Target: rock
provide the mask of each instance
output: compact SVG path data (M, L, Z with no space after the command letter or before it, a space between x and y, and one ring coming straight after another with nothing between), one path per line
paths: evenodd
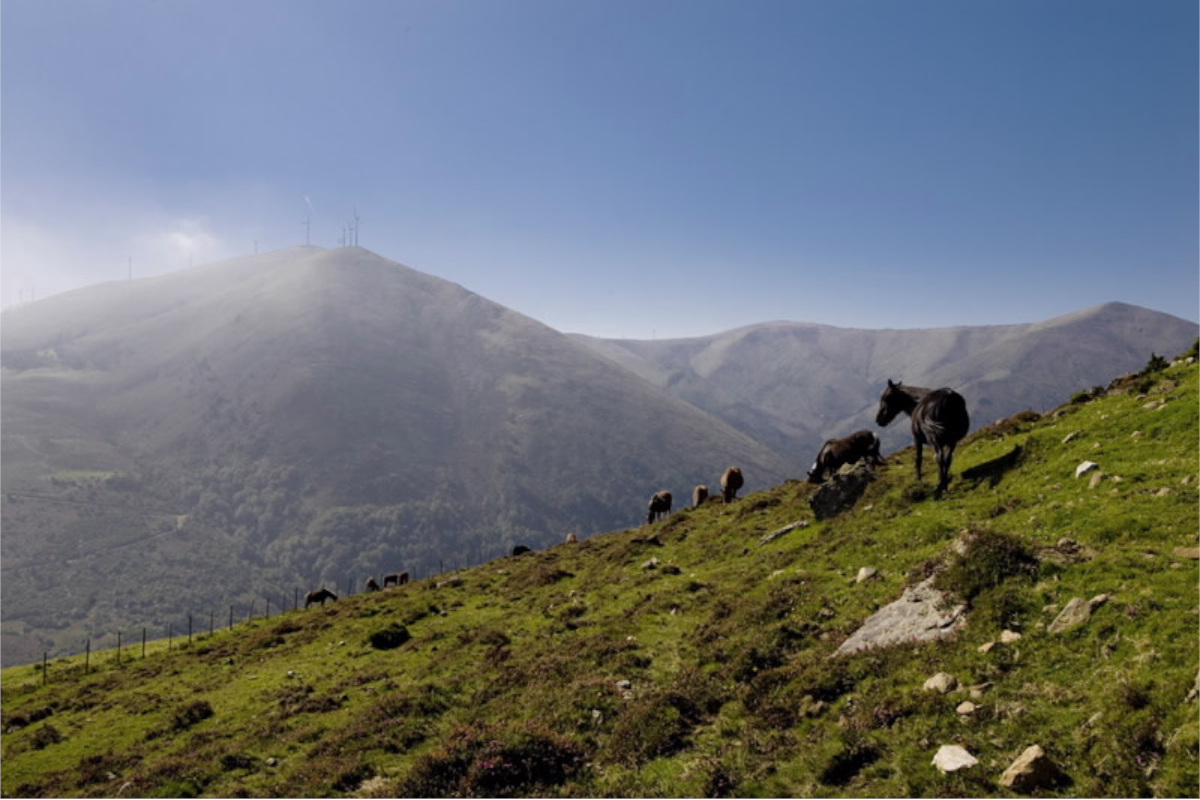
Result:
M1020 633L1008 630L1001 632L1000 641L1001 644L1011 644L1019 640L1023 637Z
M981 645L977 648L979 652L985 654L991 651L996 645L996 641L990 641Z
M1192 687L1189 691L1186 700L1189 702L1196 699L1200 694L1200 672L1198 672L1196 680Z
M1076 430L1066 436L1062 441L1063 445L1073 441L1079 437L1083 434L1083 430Z
M1173 550L1173 555L1178 558L1194 559L1192 560L1200 559L1200 547L1192 547L1190 548L1178 547Z
M1168 487L1163 487L1154 492L1152 496L1161 497L1166 497L1171 496L1175 491Z
M1109 597L1106 593L1086 601L1081 598L1072 598L1062 610L1048 628L1048 632L1056 634L1073 629L1087 622L1095 610L1108 601Z
M928 691L935 691L941 694L946 694L954 690L958 684L957 679L947 673L940 672L929 678L924 684L923 688Z
M956 706L956 713L962 716L971 716L977 711L978 707L974 702L969 701L965 701Z
M807 528L811 523L807 520L799 520L767 534L760 539L760 544L766 544L779 538L784 535L798 529Z
M1096 462L1090 461L1084 461L1078 465L1075 470L1075 477L1077 478L1099 468L1099 466Z
M652 557L641 565L641 569L645 570L649 570L656 569L661 562L657 557Z
M932 586L934 578L930 578L905 590L899 599L884 607L867 619L834 653L834 657L879 647L884 647L907 642L923 642L944 639L956 633L965 623L965 604L950 605L951 598Z
M811 695L805 695L800 700L798 706L798 712L801 717L806 718L818 716L826 710L827 706L826 702L814 699Z
M877 570L873 567L862 567L858 572L855 581L858 585L868 580L869 580L877 575Z
M1059 779L1059 770L1048 757L1039 745L1033 745L1028 748L1005 770L1000 779L1001 786L1024 793L1050 787Z
M1099 486L1102 481L1103 481L1104 475L1100 470L1095 470L1089 480L1089 489L1094 489Z
M278 758L272 756L267 758L265 762L267 766L272 767L277 766L279 762Z
M959 770L969 768L978 764L978 760L964 748L958 745L942 745L938 750L931 763L943 773L951 773Z
M815 492L810 499L809 504L817 520L829 519L853 507L875 476L871 469L862 465L858 465L848 470L844 468L836 473Z

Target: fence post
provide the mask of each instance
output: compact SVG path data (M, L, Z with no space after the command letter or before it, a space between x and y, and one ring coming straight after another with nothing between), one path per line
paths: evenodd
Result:
M270 601L268 597L266 600L266 609L265 616L269 621L270 615Z
M143 627L142 632L142 657L144 661L146 654L146 629L147 628Z
M294 611L298 610L298 599L299 589L295 587L294 592L294 605L293 609Z
M88 637L86 641L85 660L85 675L90 672L90 637Z
M215 611L210 611L210 636L212 636L214 631Z
M193 624L192 615L189 611L188 618L188 643L190 647L192 640L192 632Z
M253 618L253 613L254 601L252 600L250 604L249 609L247 620L249 623Z
M47 685L47 653L48 652L44 651L43 656L43 662L42 666L43 676L43 686Z
M173 632L171 623L168 623L168 652L172 651Z
M232 630L233 621L234 609L233 605L230 606L229 621L229 629Z
M118 666L120 665L121 653L121 633L119 630L117 633L117 642L116 659Z

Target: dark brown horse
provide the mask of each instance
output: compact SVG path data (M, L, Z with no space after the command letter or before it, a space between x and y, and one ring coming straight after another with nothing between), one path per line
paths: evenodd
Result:
M656 493L651 499L649 504L647 524L652 523L657 519L664 518L669 515L672 504L672 496L670 492L664 490Z
M338 598L336 594L323 587L321 589L311 591L307 593L305 607L306 609L313 604L319 602L323 607L327 599L336 601Z
M405 585L409 580L409 575L407 571L404 572L388 574L383 577L383 587Z
M366 589L373 592L376 591L380 591L381 587L380 586L373 577L369 577L366 583Z
M721 477L721 484L724 502L728 503L737 498L738 491L744 486L744 479L740 467L733 466L728 468Z
M895 383L889 379L887 387L881 396L876 421L879 426L886 426L901 412L910 415L916 451L916 478L921 479L923 446L928 443L934 449L939 471L939 480L935 496L940 496L948 486L953 455L957 442L965 436L971 425L964 397L948 388L934 390Z
M880 456L880 439L870 430L860 430L844 438L827 440L819 452L808 474L808 480L812 483L821 483L827 474L832 474L845 464L852 464L865 458L871 465L878 466L883 462Z

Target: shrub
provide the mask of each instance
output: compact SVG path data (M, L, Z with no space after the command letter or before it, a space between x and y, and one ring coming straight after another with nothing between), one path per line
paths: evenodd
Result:
M572 741L541 728L534 722L507 729L496 726L468 726L457 729L441 748L420 758L397 787L397 795L403 797L489 796L494 797L528 796L562 784L578 772L583 763L583 750Z
M214 712L210 704L205 700L198 700L177 710L172 719L171 729L176 732L189 729L200 722L213 716Z
M1036 558L1024 544L1014 537L1001 533L982 530L969 533L963 551L955 556L950 564L934 581L935 588L955 594L966 602L970 602L983 592L998 586L1010 578L1019 577L1027 579L1036 578L1038 571L1038 563Z
M412 637L406 627L397 623L393 623L385 629L375 632L368 637L368 641L373 648L380 650L388 650L396 648L407 642Z

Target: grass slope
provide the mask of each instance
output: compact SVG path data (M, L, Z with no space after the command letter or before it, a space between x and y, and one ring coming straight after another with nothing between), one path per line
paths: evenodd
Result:
M47 686L34 666L2 671L4 796L532 796L977 796L1010 794L997 783L1002 771L1031 744L1041 744L1062 773L1042 794L1065 796L1195 796L1198 780L1197 669L1197 561L1185 551L1197 545L1198 373L1194 363L1126 379L1103 396L1083 395L1040 420L1029 414L977 432L959 449L951 491L939 502L913 480L910 450L894 455L852 511L763 542L764 535L811 516L808 485L791 482L726 505L711 503L656 523L266 620L167 649L93 655L89 675L78 657L51 662ZM949 564L942 583L970 599L969 624L953 641L829 657L869 615L941 563ZM1057 635L1046 628L1068 600L1109 595L1085 625ZM964 745L981 763L947 777L930 764L942 744ZM922 687L938 671L953 674L962 688L945 696ZM964 531L1000 547L950 554ZM1100 479L1073 474L1083 460L1098 462ZM981 651L1008 629L1023 638ZM855 582L864 565L878 570L875 580ZM955 710L966 699L978 706L969 716Z

